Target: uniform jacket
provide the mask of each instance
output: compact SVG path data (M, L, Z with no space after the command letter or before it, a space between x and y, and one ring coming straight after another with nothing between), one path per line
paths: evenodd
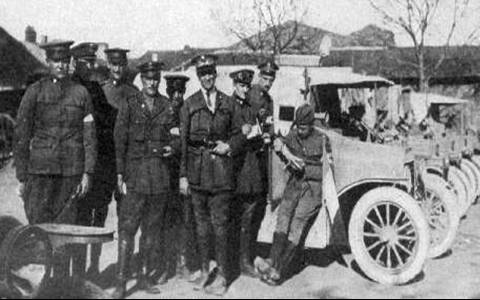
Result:
M161 95L157 96L154 101L154 106L152 111L149 110L145 101L145 97L141 91L127 98L127 101L121 105L117 118L115 129L115 142L117 166L117 172L124 175L127 186L129 192L135 192L145 194L159 194L170 190L170 181L169 160L173 158L163 158L163 148L170 145L178 151L179 146L174 144L170 131L174 124L174 119L173 110L167 98Z
M102 84L102 88L106 97L108 102L114 107L118 110L122 102L123 102L130 96L137 93L138 89L132 84L127 81L118 82L112 79L109 79Z
M273 115L273 101L271 97L268 92L265 92L259 85L255 84L256 85L253 85L248 94L248 96L250 100L251 105L257 112L262 108L266 109L268 113L267 112L268 117Z
M87 122L86 118L93 113L93 108L91 98L88 92L84 87L68 78L54 82L51 77L46 77L30 86L23 97L19 109L17 117L17 124L15 130L15 155L17 176L20 181L24 181L27 174L41 174L69 176L78 175L85 173L93 173L96 159L96 138L94 121Z
M262 137L257 137L249 140L244 139L244 145L243 150L235 156L235 173L237 176L237 180L236 194L265 194L268 189L267 173L268 171L268 153L263 141ZM241 116L242 124L258 125L257 117L258 111L251 103L248 96L243 100L239 98L234 94L231 98L235 101Z
M106 185L113 191L116 185L116 166L114 140L113 135L117 111L114 107L109 104L103 91L99 83L92 81L87 81L83 80L78 76L74 76L73 79L85 87L91 96L93 107L93 114L95 122L97 145L97 159L93 177L93 181L98 182L101 187ZM98 201L101 199L94 199L93 200ZM97 186L94 183L93 187Z
M235 186L234 166L232 157L242 150L243 138L241 132L242 123L240 114L234 101L223 93L218 90L216 96L216 109L214 114L209 110L202 92L200 90L186 100L181 110L180 117L180 128L182 152L180 168L180 177L187 177L191 188L211 192L234 190ZM228 143L231 149L231 155L224 156L214 155L209 152L214 148L215 141L222 141Z
M327 153L331 153L331 145L328 137L324 134L316 130L313 130L312 134L305 139L301 139L296 128L291 130L284 140L285 144L293 155L303 159L307 163L304 172L300 174L294 174L300 179L315 181L321 181L323 176L322 172L323 158L323 148L324 142Z

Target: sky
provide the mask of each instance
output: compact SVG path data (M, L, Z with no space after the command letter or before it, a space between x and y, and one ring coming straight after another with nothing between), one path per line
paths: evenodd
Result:
M194 47L217 47L229 45L237 40L223 31L218 23L211 15L211 11L216 8L220 0L55 0L0 0L0 25L16 38L23 41L25 27L30 24L36 29L38 36L46 35L50 38L70 39L76 41L107 42L112 47L122 47L131 49L133 55L142 55L146 50L159 49L180 49L187 45ZM360 29L371 23L382 25L382 20L368 4L368 0L306 0L309 10L303 22L341 34L347 34ZM397 35L397 44L408 45L408 40L405 36ZM447 16L448 10L441 14Z

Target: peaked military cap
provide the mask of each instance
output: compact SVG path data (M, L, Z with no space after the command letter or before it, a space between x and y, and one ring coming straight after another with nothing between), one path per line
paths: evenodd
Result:
M71 41L54 40L50 42L40 45L40 48L44 49L46 51L46 55L47 59L50 59L54 61L59 61L63 60L70 59L71 55L70 46L75 42Z
M300 125L311 125L314 123L315 119L315 114L314 110L312 106L307 104L305 104L297 108L295 115L295 124Z
M279 68L277 64L272 60L269 60L258 65L258 69L260 70L260 73L269 76L275 76L277 71L279 70Z
M126 49L116 48L109 48L111 49L107 49L104 51L107 56L107 60L111 63L113 64L117 64L126 65L128 62L127 57L127 53L131 50Z
M95 60L96 58L96 53L98 49L98 45L96 43L88 42L84 42L86 43L81 43L71 48L71 52L74 58L76 59L80 59Z
M230 77L236 82L247 84L251 84L252 80L253 80L254 72L253 70L246 69L242 69L240 70L235 71L231 73L230 72Z
M156 61L149 61L145 63L144 63L137 67L143 77L154 79L160 79L160 75L161 71L163 68L164 64L160 62Z
M187 76L178 74L179 75L170 74L172 75L168 75L164 76L167 85L167 89L169 89L173 91L176 91L185 92L186 87L186 83L191 79Z
M215 68L216 66L216 61L218 60L218 56L211 54L202 54L204 55L200 55L192 59L192 64L196 66L197 70L204 68Z

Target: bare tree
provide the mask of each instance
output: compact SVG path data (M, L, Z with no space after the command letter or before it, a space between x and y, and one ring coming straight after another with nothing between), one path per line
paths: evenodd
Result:
M428 90L428 84L430 79L438 70L447 57L447 53L453 38L458 33L462 33L464 37L464 43L472 42L477 36L479 27L477 25L468 36L459 29L466 18L467 13L476 11L473 1L467 0L439 1L441 0L369 0L371 5L383 18L386 24L398 29L403 32L406 33L413 45L415 54L414 61L399 61L415 68L419 79L419 88L422 92ZM426 58L426 40L433 31L444 31L444 39L442 55L435 61L427 65ZM451 6L448 12L448 19L440 18L439 10L446 7L441 7L441 5L445 5L448 1Z
M212 10L212 15L216 21L218 21L227 34L231 34L240 40L246 49L257 52L267 52L273 55L283 53L294 42L298 35L299 25L303 19L307 11L306 6L302 0L249 0L245 1L237 0L218 0L216 7L218 8Z

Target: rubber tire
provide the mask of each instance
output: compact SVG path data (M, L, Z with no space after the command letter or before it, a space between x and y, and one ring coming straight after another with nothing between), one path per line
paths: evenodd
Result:
M470 204L469 199L468 180L465 174L459 169L455 167L450 167L448 171L448 181L453 187L457 197L457 202L459 209L459 216L462 217L464 216Z
M4 276L5 276L7 285L9 289L11 298L18 298L21 296L25 299L36 299L46 286L50 277L53 261L53 249L48 234L38 227L30 225L19 226L9 231L9 232L3 241L0 247L0 266ZM11 260L10 254L15 253L15 247L18 241L21 241L31 239L32 236L36 236L38 240L44 242L45 249L44 250L46 256L46 260L45 267L46 265L45 273L41 281L39 286L28 295L20 295L15 292L16 290L12 282L12 276L10 272L9 273Z
M412 280L422 271L427 255L430 242L429 227L422 210L415 200L408 194L398 189L391 187L380 187L369 191L362 196L356 204L351 216L349 224L349 243L355 259L358 265L365 274L367 276L373 280L383 284L398 285L404 284ZM365 245L363 239L363 232L364 220L371 207L377 203L391 202L399 206L408 213L417 231L418 241L416 254L412 262L408 265L407 269L400 272L385 272L385 268L378 267L372 260L369 254L365 253Z
M476 198L478 198L480 195L480 166L476 164L473 160L470 159L466 159L465 161L467 165L469 165L472 170L473 170L475 177L477 188L476 194Z
M475 201L477 193L477 188L475 175L474 171L471 166L465 161L467 160L462 159L460 167L461 171L466 175L469 181L469 187L470 191L469 195L469 201L470 205L469 206Z
M457 209L456 197L452 189L450 188L448 183L442 178L433 174L427 174L423 176L425 188L435 193L440 198L449 217L448 231L442 242L434 247L430 246L428 253L428 258L436 258L442 255L448 251L454 243L459 224L459 213Z
M474 164L480 169L480 155L473 155L471 159Z

